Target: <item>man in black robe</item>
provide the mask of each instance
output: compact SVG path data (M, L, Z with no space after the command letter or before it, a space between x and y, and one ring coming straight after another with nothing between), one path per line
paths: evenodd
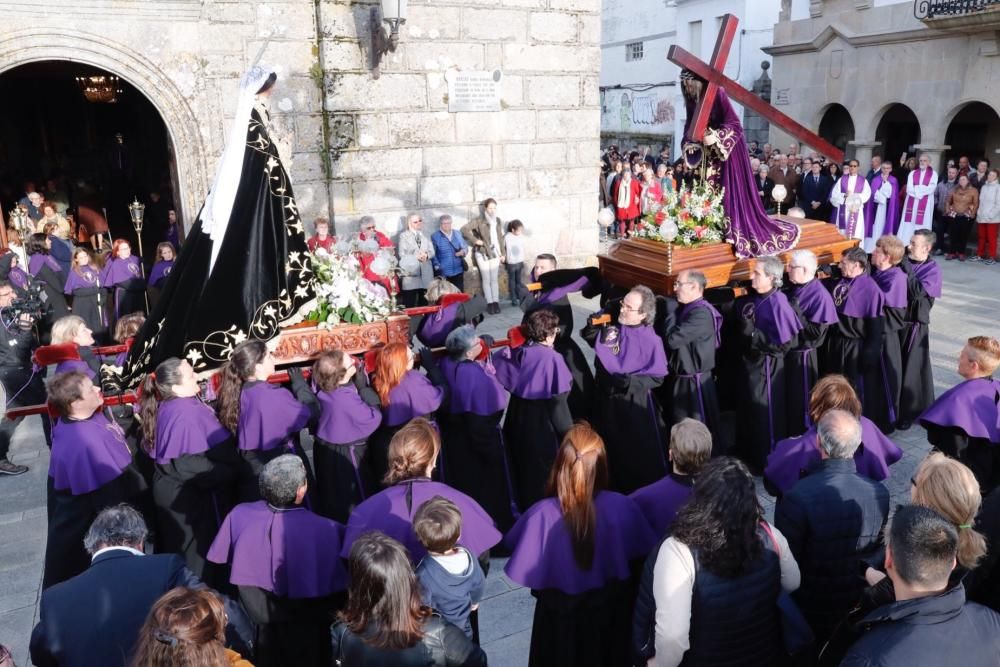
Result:
M907 276L907 308L901 338L903 370L897 427L903 430L908 429L919 415L933 403L935 399L932 370L929 353L929 316L935 300L941 295L942 283L940 268L930 255L937 237L932 231L921 229L913 233L908 248L908 256L899 264Z

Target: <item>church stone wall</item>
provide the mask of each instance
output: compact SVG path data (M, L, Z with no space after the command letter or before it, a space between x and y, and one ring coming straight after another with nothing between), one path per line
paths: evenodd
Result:
M262 61L280 67L280 84L270 102L278 134L292 144L291 174L304 220L332 213L339 232L353 231L361 214L375 215L381 229L394 235L408 210L422 212L432 232L437 215L451 213L459 225L478 214L477 202L489 196L498 199L502 219L520 218L526 223L531 249L581 259L596 253L599 114L598 78L600 25L598 0L443 0L411 2L398 49L384 57L379 80L370 73L370 3L297 0L262 2L231 0L25 0L0 3L6 26L0 41L0 72L36 60L74 60L111 70L139 88L162 113L177 154L180 208L187 224L192 223L208 188L233 115L239 76L263 47ZM448 113L447 72L458 69L503 71L501 112Z

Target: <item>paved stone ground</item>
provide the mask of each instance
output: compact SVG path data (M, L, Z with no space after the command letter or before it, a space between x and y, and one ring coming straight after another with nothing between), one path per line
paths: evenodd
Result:
M48 454L41 437L40 420L36 417L25 422L16 434L11 453L12 461L31 466L30 473L14 478L0 478L0 642L11 647L18 665L28 665L27 648L31 628L36 620L46 534L45 486ZM971 335L1000 333L1000 296L995 288L1000 278L1000 266L986 267L978 264L941 261L945 276L944 295L933 310L931 348L936 388L939 393L957 383L957 356L965 340ZM526 664L534 604L529 592L503 575L504 559L493 559L480 615L482 641L492 664L503 667ZM894 502L907 502L912 472L929 449L923 430L915 427L906 432L894 434L893 438L905 451L903 459L892 468L892 477L888 482ZM520 322L520 313L507 304L502 314L488 318L482 330L501 338L508 328ZM578 326L587 314L596 309L596 304L581 299L574 303ZM773 515L773 500L759 487L759 495L769 517Z

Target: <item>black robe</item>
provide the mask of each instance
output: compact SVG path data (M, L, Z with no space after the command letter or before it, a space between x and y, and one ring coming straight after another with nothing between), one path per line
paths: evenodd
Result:
M971 437L961 428L953 426L942 426L924 421L922 424L926 430L928 442L949 457L960 461L971 470L980 486L982 495L987 495L1000 485L1000 446L990 442L988 438Z
M787 427L787 436L799 436L809 429L808 409L812 388L822 376L820 365L820 353L826 340L828 331L831 325L813 322L802 314L795 299L795 284L788 290L788 298L800 321L802 328L798 336L798 344L788 352L784 360L787 385L786 399Z
M45 264L43 264L34 278L41 283L43 292L45 296L44 316L40 326L42 332L42 344L49 344L51 328L55 321L70 314L69 308L64 294L65 280L65 275Z
M292 599L279 596L258 587L240 585L238 589L239 598L256 627L255 655L254 664L258 667L284 667L288 665L307 667L325 667L334 664L329 629L335 618L335 612L345 604L347 598L343 592L323 597Z
M569 407L569 391L543 399L527 399L511 394L503 426L503 438L508 448L516 490L518 506L526 509L542 498L555 455L564 436L574 423Z
M905 257L900 266L907 275L907 308L900 336L902 363L902 374L900 392L898 421L905 423L911 423L934 402L935 397L929 345L929 317L936 298L928 295L922 283L913 271L913 263Z
M885 306L883 318L883 338L882 351L879 361L878 375L880 385L875 393L870 412L874 414L866 414L879 428L884 434L888 435L895 431L895 424L898 419L898 410L902 377L901 335L904 329L904 318L907 309Z
M827 337L825 353L826 363L825 372L843 374L854 388L862 404L864 416L875 421L873 416L878 414L878 395L884 393L880 365L885 323L881 307L870 307L871 315L866 317L852 316L840 311L847 306L838 304L838 323L831 327ZM869 285L872 300L882 295L877 285ZM831 280L826 283L834 289L836 302L837 280Z
M106 288L95 286L75 288L72 293L72 314L81 317L92 332L95 340L99 344L106 342L109 338L108 294Z

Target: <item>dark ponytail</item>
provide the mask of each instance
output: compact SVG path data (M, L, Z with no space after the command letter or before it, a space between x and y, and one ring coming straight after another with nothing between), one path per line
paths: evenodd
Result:
M267 354L267 348L265 342L255 340L244 342L237 346L231 354L230 360L221 367L221 380L218 391L217 406L218 416L221 423L234 434L237 430L240 407L240 397L243 385L248 380L253 377L256 366L262 362Z
M142 426L145 450L152 455L155 451L156 422L159 403L176 397L170 389L174 386L180 384L182 380L180 371L182 360L174 357L170 357L159 364L153 373L148 374L141 383L140 392L141 397L139 415Z

